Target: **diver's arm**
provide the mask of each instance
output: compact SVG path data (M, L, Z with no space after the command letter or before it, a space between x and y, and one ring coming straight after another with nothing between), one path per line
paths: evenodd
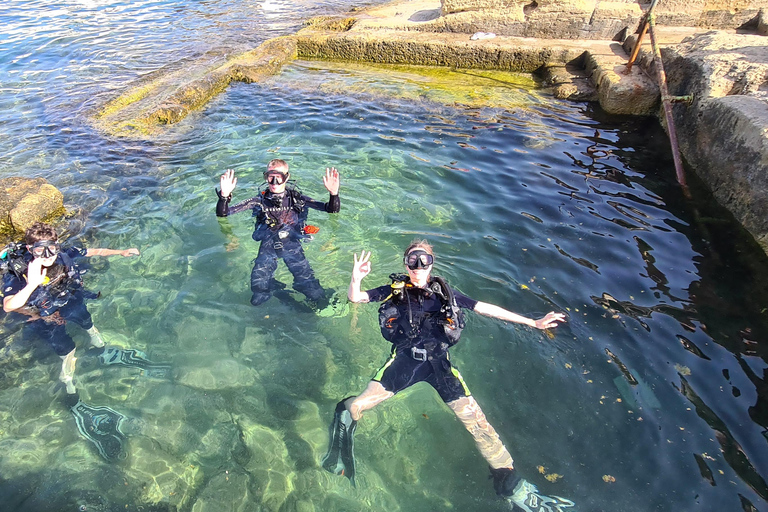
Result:
M215 189L218 199L216 206L216 217L225 217L229 215L229 203L233 197L231 195L227 196L223 196L219 189Z
M565 322L565 315L561 313L550 312L540 319L534 320L517 314L495 305L478 301L474 309L474 311L482 315L510 322L517 323L540 329L546 329L556 327L558 322Z
M43 282L47 273L47 269L43 266L39 260L35 259L29 263L27 270L27 281L25 286L14 295L6 296L3 300L3 310L6 312L14 311L25 306L31 295Z
M364 250L361 253L359 260L356 252L354 255L354 263L351 280L348 291L348 297L351 302L358 303L365 303L369 302L369 296L367 292L361 290L361 285L362 279L370 273L371 269L370 260L371 254L370 250L367 254Z
M116 250L105 248L88 248L85 255L86 257L99 256L106 256L121 255L124 257L128 257L141 254L137 248L131 248L123 250Z

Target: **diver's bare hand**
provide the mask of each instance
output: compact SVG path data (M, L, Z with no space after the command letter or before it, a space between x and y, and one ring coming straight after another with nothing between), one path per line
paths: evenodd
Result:
M42 264L42 258L34 258L29 264L27 270L27 284L33 287L37 287L43 284L47 275L47 269Z
M140 255L140 251L136 248L131 248L124 250L120 251L120 255L124 257L136 256Z
M326 189L333 195L338 195L340 187L340 178L339 173L335 167L326 168L326 172L323 178L323 182Z
M370 256L371 258L371 252L363 250L361 253L359 259L357 253L354 254L354 263L352 275L352 280L359 283L360 281L370 273L371 269Z
M558 322L565 322L565 314L561 313L549 312L542 318L535 321L535 327L539 329L544 329L553 328L558 326Z
M221 196L225 198L230 196L235 188L237 183L237 179L235 176L234 170L228 169L220 176L220 186Z

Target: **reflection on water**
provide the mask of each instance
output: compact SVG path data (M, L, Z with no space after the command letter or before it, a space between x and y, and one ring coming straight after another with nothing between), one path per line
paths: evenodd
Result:
M303 192L324 199L321 172L331 164L342 171L341 214L309 216L322 229L304 249L323 286L345 294L354 250L373 250L372 288L400 269L400 250L415 236L426 236L437 248L436 270L467 295L534 317L552 309L568 312L570 322L552 335L472 315L452 358L515 458L519 470L545 492L573 498L580 510L766 510L767 357L759 342L766 336L766 258L693 179L694 204L685 200L676 186L663 132L652 121L607 117L585 105L555 102L526 83L510 79L496 88L467 81L463 91L427 87L423 74L301 62L264 85L236 85L162 141L151 144L101 138L86 126L84 112L137 76L220 44L252 43L293 26L309 11L324 11L325 5L229 1L193 4L166 2L79 2L52 6L42 1L1 8L3 52L0 176L22 174L47 177L81 213L68 221L69 233L94 246L140 247L140 259L94 260L85 284L103 297L89 306L107 344L144 351L151 360L172 363L173 378L160 378L133 367L105 366L85 350L79 355L78 386L87 402L110 407L124 415L130 455L125 461L108 465L79 433L55 385L60 360L20 334L18 325L4 320L0 345L0 497L8 510L276 510L505 510L487 479L488 470L467 434L429 388L417 386L365 415L357 429L358 488L319 469L335 401L360 391L389 352L378 331L375 305L353 305L346 316L324 318L296 307L289 271L280 265L276 277L287 285L285 295L251 308L248 278L256 248L247 214L217 220L213 188L224 168L238 171L237 201L256 191L266 161L278 157L288 160ZM465 99L507 94L507 108L495 109ZM79 347L88 345L86 333L71 329Z

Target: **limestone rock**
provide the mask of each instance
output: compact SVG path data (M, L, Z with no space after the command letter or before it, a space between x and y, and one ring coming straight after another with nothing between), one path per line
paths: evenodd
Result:
M657 24L675 26L693 26L709 28L736 28L749 22L757 16L760 9L768 6L765 0L659 0L655 10Z
M254 496L250 489L250 480L248 475L239 471L221 470L219 474L213 477L202 491L192 507L192 512L219 512L223 510L229 510L241 512L255 512L263 510L258 501L258 497Z
M199 466L177 458L158 449L153 440L147 437L133 437L130 442L131 450L131 463L125 473L127 482L132 483L136 487L142 489L141 501L154 504L165 503L180 510L187 508L203 480L203 475Z
M766 8L761 8L758 18L758 25L757 30L758 34L764 36L768 36L768 7L764 7Z
M249 418L243 416L237 419L237 423L240 428L243 441L247 447L250 457L245 467L252 479L261 497L261 510L278 511L289 495L293 492L295 476L285 443L278 432L263 425L256 424Z
M17 237L35 222L48 220L65 212L62 193L54 187L41 178L32 179L19 177L0 178L0 232Z
M716 199L732 213L768 252L768 186L764 177L768 174L768 91L764 80L768 73L768 39L760 36L710 32L686 39L681 44L662 50L671 95L693 95L692 105L676 103L673 112L682 154L711 189Z
M183 384L196 389L217 390L252 386L256 380L256 375L254 370L233 359L224 359L216 361L204 361L205 366L182 368L178 381Z
M587 59L586 68L591 74L592 83L598 88L598 96L601 107L608 113L615 114L650 115L656 113L659 95L658 88L654 82L641 70L636 67L633 68L630 74L625 74L626 64L623 57L618 57L614 55L605 55L591 54Z

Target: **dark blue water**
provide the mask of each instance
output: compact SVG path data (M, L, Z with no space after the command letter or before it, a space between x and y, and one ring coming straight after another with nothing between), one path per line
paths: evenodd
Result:
M321 171L333 164L342 174L342 213L333 217L314 212L310 220L322 229L305 251L323 286L344 297L354 251L373 250L373 271L364 284L375 287L401 268L401 250L414 237L426 237L436 246L436 270L466 294L534 318L551 310L566 311L570 320L553 335L473 315L452 359L512 453L520 472L547 493L573 498L580 511L766 510L766 428L766 258L691 175L694 201L686 201L675 183L666 138L654 120L609 117L585 104L557 102L523 78L494 90L504 109L452 98L431 74L409 69L384 70L298 62L267 84L235 86L155 143L106 138L90 127L87 114L135 79L166 64L221 46L246 47L296 28L307 15L344 10L345 5L229 2L13 3L1 7L0 176L42 176L61 189L73 214L63 226L91 246L140 247L140 259L94 260L86 284L103 295L89 307L108 344L139 349L174 366L174 379L155 379L130 368L105 367L85 351L88 336L73 328L80 351L77 381L83 399L125 413L130 455L124 462L107 464L79 434L56 388L59 360L6 322L0 352L0 497L8 510L505 510L487 479L487 468L472 441L430 388L417 386L366 414L357 429L358 489L319 468L335 401L362 390L389 352L376 327L375 305L353 305L343 317L320 317L298 305L272 300L257 309L248 304L250 263L256 250L247 213L219 221L213 214L217 176L228 167L239 173L236 200L251 197L268 159L286 158L304 193L322 199ZM276 277L290 286L290 273L280 265Z

